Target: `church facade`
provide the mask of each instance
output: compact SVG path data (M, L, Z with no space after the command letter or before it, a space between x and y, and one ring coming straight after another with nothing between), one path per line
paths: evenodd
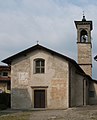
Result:
M75 21L75 24L77 29L77 33L78 57L78 63L74 60L68 57L41 45L38 44L34 46L16 54L2 61L3 62L11 66L11 108L16 109L33 109L37 108L56 109L63 109L71 107L81 106L89 104L97 104L96 89L97 86L95 81L92 80L92 66L91 39L92 21L86 21L84 15L82 21ZM95 85L95 89L94 88Z

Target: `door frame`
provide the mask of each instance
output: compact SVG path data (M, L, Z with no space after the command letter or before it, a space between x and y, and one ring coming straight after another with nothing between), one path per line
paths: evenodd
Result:
M48 86L34 86L30 87L32 88L32 108L36 109L38 109L34 107L34 91L37 90L44 90L45 92L45 108L41 108L43 109L47 108L47 90ZM40 107L39 109L41 109Z

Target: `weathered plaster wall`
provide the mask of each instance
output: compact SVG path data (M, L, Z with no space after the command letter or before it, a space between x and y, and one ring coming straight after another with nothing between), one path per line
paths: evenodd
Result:
M60 108L67 108L68 106L68 76L69 78L68 73L68 63L62 59L59 58L53 55L40 51L39 53L38 51L38 53L34 55L30 58L32 71L30 85L33 86L48 86L47 91L47 108L53 109ZM32 74L34 73L33 68L34 65L33 60L37 58L41 58L45 59L45 74Z
M77 74L76 79L77 77L76 82L76 94L75 92L76 96L76 106L81 106L86 105L86 86L85 88L86 84L85 86L85 81L83 76L79 74Z
M13 61L11 70L12 86L12 108L16 108L14 109L20 108L18 109L24 108L28 109L29 108L33 108L34 106L34 89L46 89L47 93L46 94L46 108L51 109L55 109L62 108L60 109L68 108L68 98L68 85L69 75L68 66L68 62L60 58L46 52L44 52L40 50L32 53L20 58L15 61ZM32 61L37 58L41 58L45 59L45 73L43 74L34 74L34 70L33 65L34 67L34 62Z
M28 108L31 106L31 100L29 96L28 87L28 82L30 78L30 62L29 58L25 57L23 59L23 56L20 60L19 58L18 60L13 62L11 68L11 87L12 91L11 96L11 101L12 105L11 105L13 109L17 109L15 108L19 109Z
M86 103L84 103L86 100L86 91L85 93L86 89L87 88L83 88L84 86L84 82L83 84L84 80L84 77L78 73L77 74L77 69L72 65L70 65L71 72L70 73L70 77L71 75L70 80L70 107L79 106L81 106ZM84 99L83 97L84 94Z
M91 80L90 84L89 91L88 95L89 93L89 104L93 105L97 105L97 83L96 82L92 82ZM90 91L94 92L94 95L92 96L90 95Z

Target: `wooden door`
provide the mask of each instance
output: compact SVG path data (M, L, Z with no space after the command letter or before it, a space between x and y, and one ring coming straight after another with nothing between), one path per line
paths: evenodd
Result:
M34 108L45 108L45 90L34 90Z

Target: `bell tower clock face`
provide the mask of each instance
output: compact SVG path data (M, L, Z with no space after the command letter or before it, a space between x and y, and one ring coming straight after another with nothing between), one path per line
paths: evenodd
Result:
M87 21L85 17L84 15L81 21L75 21L75 25L77 30L77 41L78 55L78 63L82 69L83 69L85 73L91 76L92 76L92 48L91 37L92 25L92 21Z

